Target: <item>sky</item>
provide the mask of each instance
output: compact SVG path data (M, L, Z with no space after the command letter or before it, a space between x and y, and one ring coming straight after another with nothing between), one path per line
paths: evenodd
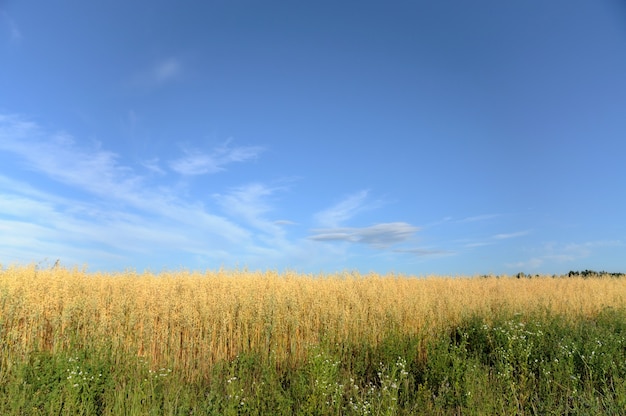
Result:
M240 268L318 273L350 271L419 275L558 274L587 269L626 273L626 4L618 0L334 1L216 0L177 2L136 0L28 2L0 0L0 264L60 264L100 271Z

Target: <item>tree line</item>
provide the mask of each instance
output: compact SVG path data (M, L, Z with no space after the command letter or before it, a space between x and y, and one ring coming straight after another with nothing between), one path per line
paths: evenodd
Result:
M552 275L553 278L570 277L596 278L601 277L606 277L619 278L626 277L626 273L618 272L596 271L586 269L582 271L570 271L564 275ZM519 279L524 278L528 278L539 277L539 274L528 274L521 272L514 275Z

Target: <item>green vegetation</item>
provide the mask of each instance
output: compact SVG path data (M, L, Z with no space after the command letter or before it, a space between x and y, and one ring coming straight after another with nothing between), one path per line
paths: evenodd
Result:
M626 279L583 275L557 279L546 276L468 278L383 276L352 273L318 276L271 272L226 271L101 274L55 267L49 271L31 267L0 267L0 415L399 415L514 414L527 415L564 414L624 414L626 402Z
M375 345L368 342L335 343L324 340L307 348L304 360L296 365L287 365L280 359L249 353L215 363L202 379L191 382L174 366L153 368L147 359L131 354L122 359L112 354L110 345L77 345L70 355L67 351L34 351L21 358L4 350L0 363L0 415L92 415L99 414L128 415L282 415L525 414L622 414L626 406L626 310L606 308L595 315L575 318L546 311L523 314L500 311L489 317L474 314L447 328L423 329L429 335L390 333Z
M587 269L582 271L570 271L567 276L570 277L577 277L581 276L585 278L592 277L606 277L621 278L626 277L626 273L616 272L611 272L601 271L599 272Z

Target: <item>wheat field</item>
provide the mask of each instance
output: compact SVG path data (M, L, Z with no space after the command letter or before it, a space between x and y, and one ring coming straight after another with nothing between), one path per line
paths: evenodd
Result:
M506 277L418 277L347 272L327 275L310 275L293 272L215 271L200 272L182 271L154 273L90 273L76 269L39 270L34 266L15 266L0 269L0 338L4 340L3 357L24 357L34 350L57 352L87 346L106 348L114 357L133 356L142 357L157 365L167 365L183 373L188 380L200 379L215 362L231 359L242 353L254 352L283 365L294 365L307 355L307 350L322 340L332 343L364 342L375 344L391 331L428 336L454 326L467 316L477 314L486 318L500 311L522 314L548 312L573 319L592 316L603 309L624 307L626 296L626 279L597 278L593 279L540 277L529 279Z

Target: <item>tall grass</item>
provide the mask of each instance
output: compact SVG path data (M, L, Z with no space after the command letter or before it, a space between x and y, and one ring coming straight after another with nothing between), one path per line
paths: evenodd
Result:
M2 336L10 353L25 356L32 351L68 351L81 346L107 346L114 356L132 354L143 357L160 366L174 366L192 380L202 376L215 362L252 352L288 365L295 364L306 355L306 349L323 339L331 343L360 341L376 344L391 331L411 335L438 331L458 324L462 318L477 314L488 318L501 310L524 313L543 310L571 317L590 316L607 307L622 307L626 298L626 279L541 278L529 279L491 278L486 279L365 275L346 273L331 275L302 275L291 273L231 271L142 273L128 272L117 274L88 273L78 270L38 270L34 267L11 267L0 272L0 310L2 318Z
M548 377L540 371L561 371L558 366L528 364L529 360L550 360L559 354L546 350L568 346L533 343L531 352L512 345L498 334L558 317L554 327L575 329L580 322L594 322L608 310L623 310L626 297L626 279L600 278L531 278L423 277L346 273L327 275L306 275L295 273L232 271L137 273L89 273L75 269L38 270L35 266L0 269L0 337L1 343L0 382L20 380L35 385L48 378L40 396L63 395L63 402L84 406L83 414L101 413L102 409L123 414L152 405L164 412L176 402L151 403L159 397L174 397L184 409L199 397L224 413L256 409L269 410L266 400L302 414L315 414L378 413L398 402L409 408L419 402L434 409L461 409L477 397L466 396L470 379L476 386L500 383L518 402L493 410L532 409L533 398L523 396L534 388L556 389L537 380ZM15 391L4 391L15 398L11 406L19 409L33 398L23 388L14 386ZM180 389L180 385L214 387L212 395ZM126 399L104 396L131 390L136 405ZM585 361L576 368L586 372ZM520 348L507 354L505 348ZM491 397L487 388L481 394ZM98 397L91 402L83 397ZM477 366L474 372L467 363Z

